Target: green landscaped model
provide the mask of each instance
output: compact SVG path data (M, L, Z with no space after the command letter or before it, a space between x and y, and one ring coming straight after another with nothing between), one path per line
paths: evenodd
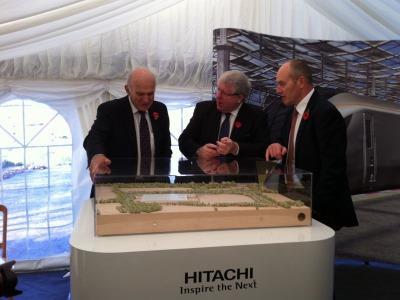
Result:
M99 204L106 203L117 203L121 204L117 208L120 213L148 213L162 210L162 206L170 205L191 206L210 206L215 208L220 207L238 206L245 207L279 207L289 208L295 206L297 207L305 205L302 201L291 200L279 201L274 200L270 195L277 192L264 190L259 184L240 184L233 182L209 183L177 183L173 184L165 183L131 183L101 184L104 186L108 186L112 187L112 191L116 197L97 201ZM242 195L250 198L254 201L230 202L208 203L198 200L196 195L205 195ZM186 195L188 199L181 201L162 201L162 203L155 201L148 202L137 200L146 195L167 195L169 194L181 194Z

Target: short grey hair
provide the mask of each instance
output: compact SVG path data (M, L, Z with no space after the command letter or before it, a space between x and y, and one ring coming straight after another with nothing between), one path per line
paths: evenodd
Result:
M303 76L309 84L312 84L312 74L311 69L307 63L306 61L298 59L293 59L289 61L290 69L292 78L297 78L301 76Z
M224 83L229 85L233 87L236 93L244 96L244 98L247 98L250 92L251 86L251 84L248 77L243 73L239 71L235 70L231 70L225 72L219 77L218 82Z

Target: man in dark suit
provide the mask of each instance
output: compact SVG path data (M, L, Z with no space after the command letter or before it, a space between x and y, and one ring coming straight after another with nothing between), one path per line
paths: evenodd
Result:
M102 104L98 107L96 119L84 141L83 145L87 153L89 167L92 181L96 174L110 174L110 169L111 159L116 158L139 158L146 159L153 157L171 157L171 143L169 127L169 119L167 109L165 105L154 100L156 81L155 77L147 68L138 68L132 71L125 86L125 89L128 95L122 98L110 101Z
M216 101L206 101L198 103L195 108L193 115L188 125L179 137L179 149L187 158L200 157L198 158L210 159L219 156L263 157L265 148L268 142L267 119L261 109L251 104L244 103L250 91L251 86L247 76L238 71L227 71L222 74L218 80L217 86Z
M276 80L277 84L276 91L281 97L283 104L291 109L279 140L268 147L265 154L267 160L272 158L283 159L289 173L292 165L297 168L312 172L313 176L312 210L314 218L336 230L344 226L357 226L358 224L350 194L346 170L346 126L343 118L335 106L325 99L319 96L318 92L314 90L312 83L312 77L310 69L306 63L300 60L292 60L282 65L277 73Z

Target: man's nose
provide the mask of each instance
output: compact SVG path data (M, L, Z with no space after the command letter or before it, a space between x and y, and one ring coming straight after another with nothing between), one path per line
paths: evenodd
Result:
M151 100L151 96L147 95L144 95L142 99L144 103L149 103Z

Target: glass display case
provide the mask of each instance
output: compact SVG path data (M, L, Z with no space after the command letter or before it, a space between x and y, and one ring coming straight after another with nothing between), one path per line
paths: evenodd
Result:
M112 159L111 174L97 175L94 184L95 230L96 235L111 235L168 232L272 227L293 226L311 226L311 209L312 173L297 170L292 174L286 174L278 164L252 159L241 160L216 158L209 160L184 160L156 159L145 161L138 161L134 159Z

